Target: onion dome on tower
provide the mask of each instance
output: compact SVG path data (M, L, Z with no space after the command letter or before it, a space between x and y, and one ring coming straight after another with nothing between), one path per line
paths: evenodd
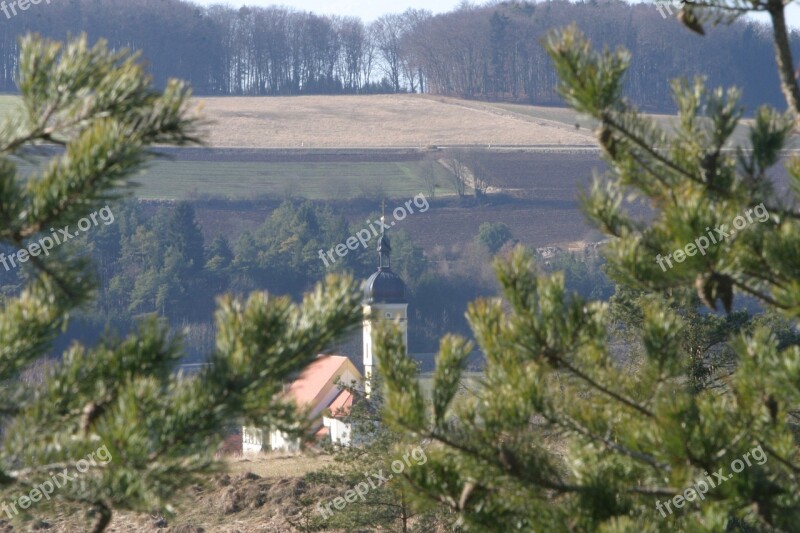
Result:
M364 384L366 397L370 397L372 386L372 378L376 369L373 354L372 333L375 325L379 322L390 321L398 325L402 333L403 344L406 354L408 343L408 304L406 298L405 284L400 277L391 270L390 262L391 248L389 241L384 231L386 225L382 225L382 231L377 250L379 254L379 269L364 283L364 293L363 352L364 372L365 380ZM385 217L381 217L381 223L385 222Z
M392 271L390 263L391 247L388 238L382 228L382 231L377 250L379 255L379 264L378 271L370 276L364 285L365 301L366 304L378 303L407 303L405 293L405 285L403 281L397 274ZM385 222L385 217L381 217L381 222Z

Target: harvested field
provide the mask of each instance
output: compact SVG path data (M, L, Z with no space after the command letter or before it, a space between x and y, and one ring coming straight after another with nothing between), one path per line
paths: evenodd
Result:
M412 147L464 145L503 145L507 146L564 145L592 146L596 143L591 133L557 121L503 109L491 104L423 95L359 95L355 96L247 97L202 98L203 114L211 123L204 134L210 146L219 147L282 148L341 148Z
M428 251L438 247L462 249L466 244L474 241L478 233L480 225L485 222L502 222L510 227L514 238L529 246L537 247L580 240L595 241L600 239L599 234L591 228L580 211L576 200L557 199L553 200L536 200L507 198L501 203L466 208L456 206L432 205L426 216L410 217L403 223L401 228L413 236L414 241Z
M207 123L202 130L208 146L219 147L284 148L367 148L445 146L479 146L538 147L597 146L592 130L596 125L594 120L578 115L571 108L466 100L425 94L421 95L371 95L272 97L203 97L194 99L200 107L202 117ZM0 118L14 113L21 101L17 95L3 94L0 98ZM733 136L734 143L747 143L753 118L742 120ZM676 117L669 115L652 115L664 129L670 130ZM786 148L800 149L800 138L791 138Z

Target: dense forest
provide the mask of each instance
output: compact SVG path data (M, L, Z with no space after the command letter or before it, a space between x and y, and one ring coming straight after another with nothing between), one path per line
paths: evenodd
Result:
M82 313L57 345L60 350L76 338L89 343L105 332L125 334L142 318L155 313L184 336L191 360L212 350L215 333L212 320L216 297L228 292L242 296L258 289L299 298L329 272L346 272L363 281L376 269L377 257L374 247L346 256L327 269L317 252L333 242L341 242L357 230L328 206L306 201L284 201L259 227L232 238L217 237L206 243L192 203L158 204L129 201L114 207L112 224L100 225L68 244L91 252L100 286L97 303ZM467 249L441 273L443 265L433 266L404 230L391 233L393 267L407 283L412 310L412 351L433 353L442 334L449 331L469 332L463 312L470 300L496 293L492 276L480 276L478 265L488 263L488 255L513 244L513 235L507 227L488 224ZM550 261L553 268L565 270L568 285L586 295L609 295L612 287L600 271L597 257L576 257L568 254ZM27 278L26 270L0 269L0 298L16 293ZM14 252L12 248L0 249L7 256Z
M752 109L760 102L783 107L772 58L772 45L764 26L744 21L728 27L707 29L712 38L689 34L673 19L665 19L648 2L632 6L622 2L505 2L482 6L465 3L453 12L437 15L420 9L386 15L367 25L359 19L319 15L283 7L233 9L222 5L205 8L179 0L72 0L35 6L12 17L0 16L0 91L14 92L19 52L18 37L31 30L58 39L84 31L93 40L104 36L117 49L125 47L142 53L159 87L171 76L190 81L198 95L273 95L423 92L470 98L505 100L548 105L562 103L555 91L555 73L540 43L548 29L575 21L597 45L624 46L636 53L628 77L627 95L643 109L673 111L668 80L680 76L706 75L711 85L737 85L743 89L743 104Z

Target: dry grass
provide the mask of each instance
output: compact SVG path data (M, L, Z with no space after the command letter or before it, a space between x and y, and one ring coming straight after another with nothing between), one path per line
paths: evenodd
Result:
M491 104L422 95L360 95L356 96L246 97L201 98L204 116L211 121L204 135L212 147L280 148L359 148L476 145L539 146L580 145L593 146L595 142L589 131L531 113L521 112Z
M332 456L310 453L282 454L276 453L226 457L222 460L228 473L208 477L199 485L191 487L174 498L178 511L176 516L166 519L160 516L120 511L114 513L108 533L156 532L171 533L212 533L284 533L295 530L286 519L298 515L300 497L320 499L333 489L320 485L309 485L302 479L306 473L322 469L333 461ZM47 522L51 533L72 533L86 530L89 523L82 514L56 507L51 518ZM17 521L12 529L10 525L0 520L0 531L34 531L34 524Z
M310 472L317 471L333 463L333 457L326 454L300 453L291 454L274 452L276 453L246 454L235 457L228 457L225 461L227 468L232 475L250 472L254 473L264 478L300 477Z

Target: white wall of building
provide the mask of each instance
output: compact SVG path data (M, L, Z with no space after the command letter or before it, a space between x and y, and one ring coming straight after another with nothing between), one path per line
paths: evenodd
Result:
M323 419L323 423L325 427L329 428L329 432L332 443L343 446L349 446L351 442L351 424L346 423L339 419L334 418L324 417Z

